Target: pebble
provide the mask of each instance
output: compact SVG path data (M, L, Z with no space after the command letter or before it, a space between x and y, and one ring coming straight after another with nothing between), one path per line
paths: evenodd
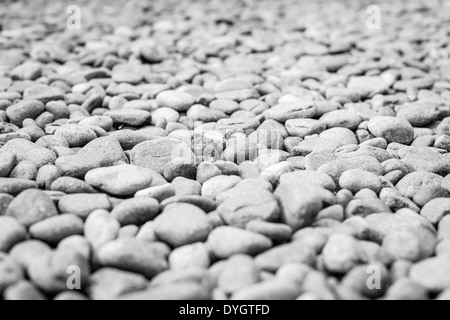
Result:
M151 120L151 113L147 111L143 110L133 109L122 109L118 110L111 110L104 113L103 115L109 117L113 120L114 125L126 125L134 127L139 127L150 122Z
M217 211L220 216L227 225L243 228L251 221L260 220L262 221L273 222L278 220L280 216L280 209L276 199L271 192L261 188L249 189L247 190L240 186L230 189L227 193L227 198L217 207Z
M245 229L251 231L255 232L266 236L271 239L275 243L281 243L289 240L292 234L292 230L289 226L282 224L257 220L252 220L246 224Z
M414 137L414 130L412 126L409 122L405 120L400 118L390 117L374 117L369 121L368 128L371 133L376 137L384 138L388 143L395 142L408 145L413 141Z
M302 183L305 185L309 185L313 184L333 192L336 190L336 185L333 180L326 174L322 173L312 170L302 170L304 171L299 171L283 174L280 178L280 184L291 184L293 185Z
M407 120L412 126L417 127L421 127L425 126L434 121L437 120L440 114L439 109L436 105L419 101L412 103L407 103L399 107L399 109L397 112L397 117Z
M358 266L354 268L348 273L344 277L341 282L341 286L344 288L348 288L357 294L371 299L375 299L379 298L384 295L389 284L389 272L385 266L379 263L375 264ZM371 270L375 270L379 276L376 282L370 277L375 273ZM374 285L374 282L377 286L375 288L371 288L368 284Z
M150 198L137 198L133 199L129 199L122 202L116 206L114 208L111 212L111 216L113 216L122 226L129 225L141 225L147 222L152 220L159 214L160 210L160 206L157 200Z
M174 11L155 0L150 7L142 0L133 0L132 5L105 5L109 15L94 14L95 6L83 5L83 31L76 36L53 18L58 9L17 0L11 5L0 1L3 26L0 55L0 222L0 289L3 300L40 299L68 300L137 299L352 300L447 299L449 290L445 273L450 245L450 221L445 203L450 196L450 91L445 32L437 32L446 18L433 1L420 4L420 11L436 13L419 17L415 4L394 3L383 14L383 28L398 31L395 38L354 30L359 17L356 2L309 5L273 2L268 9L256 1L223 6L226 18L215 3L182 4ZM72 291L66 286L68 264L81 266L82 290ZM372 265L381 268L380 289L372 290L367 286ZM379 51L393 46L398 50Z
M188 110L191 106L195 104L195 98L189 94L180 91L168 90L169 91L164 91L157 95L156 100L159 106L173 109L177 111L184 111Z
M112 268L102 268L91 275L88 290L90 297L95 300L113 300L123 295L146 289L148 285L147 279L143 276L135 273L123 271Z
M300 295L301 291L297 285L288 281L280 279L274 279L262 282L249 286L234 293L231 298L233 300L294 300Z
M428 300L429 294L426 289L422 286L411 280L406 278L402 278L393 283L387 291L386 294L386 300L400 300L406 301L408 300L413 301Z
M25 100L11 106L6 109L6 113L11 122L12 123L21 127L23 122L25 119L36 119L39 115L45 111L44 105L41 101L35 100Z
M421 171L417 171L411 173L407 175L401 180L397 183L396 187L401 194L411 199L422 189L431 186L440 186L442 182L443 178L436 174L428 172Z
M67 272L71 266L78 266L75 270L79 270L79 282L82 288L87 284L90 271L90 267L87 260L77 252L68 250L57 250L39 258L32 262L28 268L28 274L31 281L41 290L49 294L56 294L68 289L66 288L71 274Z
M99 209L92 212L87 218L85 222L83 230L85 237L88 242L88 248L92 247L95 250L97 250L109 242L117 239L119 234L120 225L116 218L109 214L109 212L103 209ZM79 242L82 239L75 239L71 241L75 244ZM83 247L83 244L76 247ZM64 245L68 245L67 243Z
M421 257L420 246L419 242L420 240L416 235L410 232L406 231L400 231L388 235L384 238L383 243L383 249L389 254L397 260L407 260L413 262L419 261Z
M83 147L90 142L97 138L95 131L89 127L76 124L65 124L56 130L54 134L57 137L64 139L69 143L69 147L73 148L74 147Z
M130 158L131 164L142 167L152 169L163 175L166 164L174 158L183 155L190 155L191 151L185 144L178 140L170 138L160 138L153 140L143 142L135 146L131 151L131 156Z
M446 198L437 198L432 200L425 204L425 205L419 213L434 225L437 225L446 215L450 214L450 199Z
M139 190L150 187L152 183L154 175L153 171L133 165L124 164L111 167L94 169L88 172L85 177L85 181L91 186L109 194L116 196L126 196L135 194Z
M333 273L341 274L345 274L362 262L364 258L361 254L361 247L357 240L350 236L342 234L335 234L330 237L322 252L324 265L327 270Z
M226 261L221 269L217 282L218 284L218 288L222 289L226 294L231 294L259 282L261 280L260 275L260 271L258 267L250 256L242 255L238 254L231 257Z
M98 261L101 266L114 268L143 275L148 279L169 268L167 259L170 249L164 244L157 242L150 243L139 239L118 239L107 243L100 248L97 253L97 257Z
M70 236L75 235L79 235L83 233L83 223L82 219L75 215L71 214L63 214L40 221L34 224L29 228L30 235L35 239L40 240L49 244L53 245L58 243L62 240Z
M368 156L357 156L359 157L343 158L339 158L323 165L319 167L318 172L326 174L332 178L336 183L339 183L340 178L346 171L351 170L361 170L369 172L375 174L377 177L383 173L383 169L381 165L375 158Z
M61 177L56 179L52 182L50 186L50 190L63 192L67 194L86 193L97 193L89 184L82 180L70 177Z
M5 144L1 149L2 152L6 151L14 154L18 162L25 161L31 161L38 169L47 164L53 164L57 158L55 153L43 147L37 145L29 141L22 139L12 139Z
M15 284L24 279L24 272L14 259L2 252L0 252L0 293L4 293L5 289Z
M303 139L307 136L310 136L315 134L319 134L326 130L326 124L321 121L313 119L291 119L286 121L285 125L286 129L290 136L295 136Z
M9 194L14 196L28 189L36 189L38 188L38 184L34 181L22 179L12 178L0 178L0 193L2 193Z
M84 219L93 211L99 209L111 210L111 204L107 196L103 194L91 194L81 193L77 194L66 195L61 198L58 203L58 208L61 213L71 213L76 215Z
M169 264L171 269L176 270L185 270L193 268L201 268L206 269L210 266L211 262L210 256L207 248L205 244L200 242L182 246L175 249L170 253L169 259Z
M22 192L11 202L5 214L8 216L14 217L18 222L27 227L31 226L33 224L46 219L58 215L58 211L52 200L42 191L34 189L30 189Z
M30 180L36 180L38 170L34 163L30 161L25 160L16 165L12 171L11 170L10 177L12 178L16 178Z
M381 190L381 183L379 178L374 174L370 172L356 169L352 169L347 171L342 174L339 180L339 184L342 189L346 189L350 191L355 194L364 189L369 189L374 191L378 194Z
M36 240L28 240L17 244L11 249L10 253L10 257L14 259L18 263L25 269L27 269L33 263L44 256L52 252L50 247L46 244L40 241Z
M22 300L32 301L47 300L44 294L37 289L33 284L25 280L22 280L10 286L4 291L3 296L4 300L11 301L24 301Z
M8 177L15 166L16 164L16 159L15 154L7 151L2 151L0 154L0 177Z
M229 226L220 226L222 227L215 228L209 235L207 243L213 255L220 259L226 259L236 254L245 254L253 256L265 251L272 247L272 241L265 236L249 231Z
M241 178L237 176L227 176L221 175L212 178L205 182L202 187L201 191L201 195L205 197L209 197L214 199L221 193L232 188L238 184L241 180Z
M359 125L362 121L359 115L351 111L345 110L336 110L324 114L319 120L322 123L328 128L333 128L337 127L350 129L351 130L355 130Z
M307 186L301 183L293 183L289 181L279 185L274 194L278 198L282 212L282 221L291 227L295 231L312 223L318 213L323 207L322 199L318 193L318 188L314 186Z
M20 224L17 220L11 217L5 216L0 216L0 252L7 252L18 243L27 240L27 232L24 226Z
M52 186L53 182L60 178L61 176L59 169L54 165L43 165L39 170L37 174L36 181L38 184L40 188L48 190L51 189L51 184ZM56 191L63 191L61 190L53 190ZM67 191L69 190L65 189L63 190Z
M208 219L204 211L190 204L183 204L182 203L172 205L166 208L161 215L155 219L155 233L157 238L173 247L178 247L206 240L213 228Z
M450 267L450 257L435 257L424 260L413 265L410 272L410 276L411 280L418 284L422 286L429 291L435 293L439 293L449 288L450 288L450 280L449 275L447 271Z
M295 242L280 245L261 253L255 257L255 263L263 270L270 272L275 272L284 266L293 263L299 263L307 265L313 265L316 261L316 251L310 246L308 246L303 243L293 241Z
M312 118L316 115L317 111L317 107L312 101L304 100L297 101L289 102L279 104L275 106L270 109L262 112L266 119L272 119L284 123L288 120L292 119L305 118Z

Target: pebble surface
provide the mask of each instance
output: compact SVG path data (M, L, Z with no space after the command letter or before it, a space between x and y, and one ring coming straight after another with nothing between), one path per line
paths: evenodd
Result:
M60 18L67 13L64 4L48 6L44 0L0 2L0 267L0 300L219 299L317 299L321 300L370 299L395 300L448 299L450 290L450 75L449 37L445 23L449 5L438 0L394 2L378 1L382 14L380 31L366 27L366 6L356 0L340 1L184 1L173 8L161 0L77 1L83 13L81 30L70 30ZM76 292L67 287L68 269L76 266L81 287ZM374 270L378 270L380 288L373 290L367 284Z

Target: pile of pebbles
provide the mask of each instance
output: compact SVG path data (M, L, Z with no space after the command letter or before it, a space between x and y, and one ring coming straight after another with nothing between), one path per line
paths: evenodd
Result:
M444 1L381 1L382 30L372 30L366 26L368 1L165 1L80 1L82 29L67 30L64 2L57 5L35 0L0 3L0 158L0 295L4 300L27 299L302 299L450 299L450 26Z

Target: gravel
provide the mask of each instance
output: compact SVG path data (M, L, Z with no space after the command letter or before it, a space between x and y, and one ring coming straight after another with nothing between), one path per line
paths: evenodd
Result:
M0 300L222 299L373 300L445 299L449 295L450 205L450 83L445 8L438 0L399 2L379 1L382 29L374 31L365 24L366 4L359 1L308 1L183 2L174 7L166 1L118 0L107 2L79 0L82 17L81 31L68 29L62 16L65 6L50 6L48 0L1 2L0 7L0 258ZM74 292L67 288L68 266L78 266L82 288ZM374 266L379 272L380 289L372 290L367 283Z

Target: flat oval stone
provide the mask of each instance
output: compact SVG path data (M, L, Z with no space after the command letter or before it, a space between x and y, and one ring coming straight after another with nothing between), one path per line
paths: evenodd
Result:
M151 185L154 175L154 171L136 166L124 164L126 165L121 165L104 168L100 168L94 169L88 172L85 177L85 181L90 185L112 195L121 196L133 195L138 191L147 188Z
M381 182L379 178L374 174L370 172L356 169L352 169L347 171L342 174L339 180L339 184L341 188L351 191L354 195L363 189L369 189L374 191L378 194L381 190Z
M113 110L105 112L104 115L109 117L113 120L114 124L119 125L123 124L135 127L139 127L145 124L150 122L151 118L151 113L147 111L143 110L135 109L121 109L117 110Z
M450 288L450 279L448 271L450 267L450 257L437 257L435 258L431 258L420 262L416 264L411 268L410 275L411 279L415 282L421 285L427 289L432 292L441 292L446 289Z
M36 223L31 226L29 230L31 236L35 239L37 239L53 245L58 243L62 240L70 236L77 235L81 235L83 232L83 220L77 216L72 214L62 214L57 216L51 217Z
M150 198L135 198L133 199L129 199L122 202L116 206L114 208L111 212L111 216L115 217L119 222L122 226L127 225L141 225L147 222L152 220L159 214L160 210L160 206L157 200Z
M0 216L0 252L9 252L9 250L17 244L27 239L27 232L24 226L18 222L15 218L7 216Z
M157 103L160 107L164 107L171 108L178 111L184 111L188 110L191 106L195 104L195 98L189 94L180 91L168 90L169 91L164 91L158 94L156 98Z

